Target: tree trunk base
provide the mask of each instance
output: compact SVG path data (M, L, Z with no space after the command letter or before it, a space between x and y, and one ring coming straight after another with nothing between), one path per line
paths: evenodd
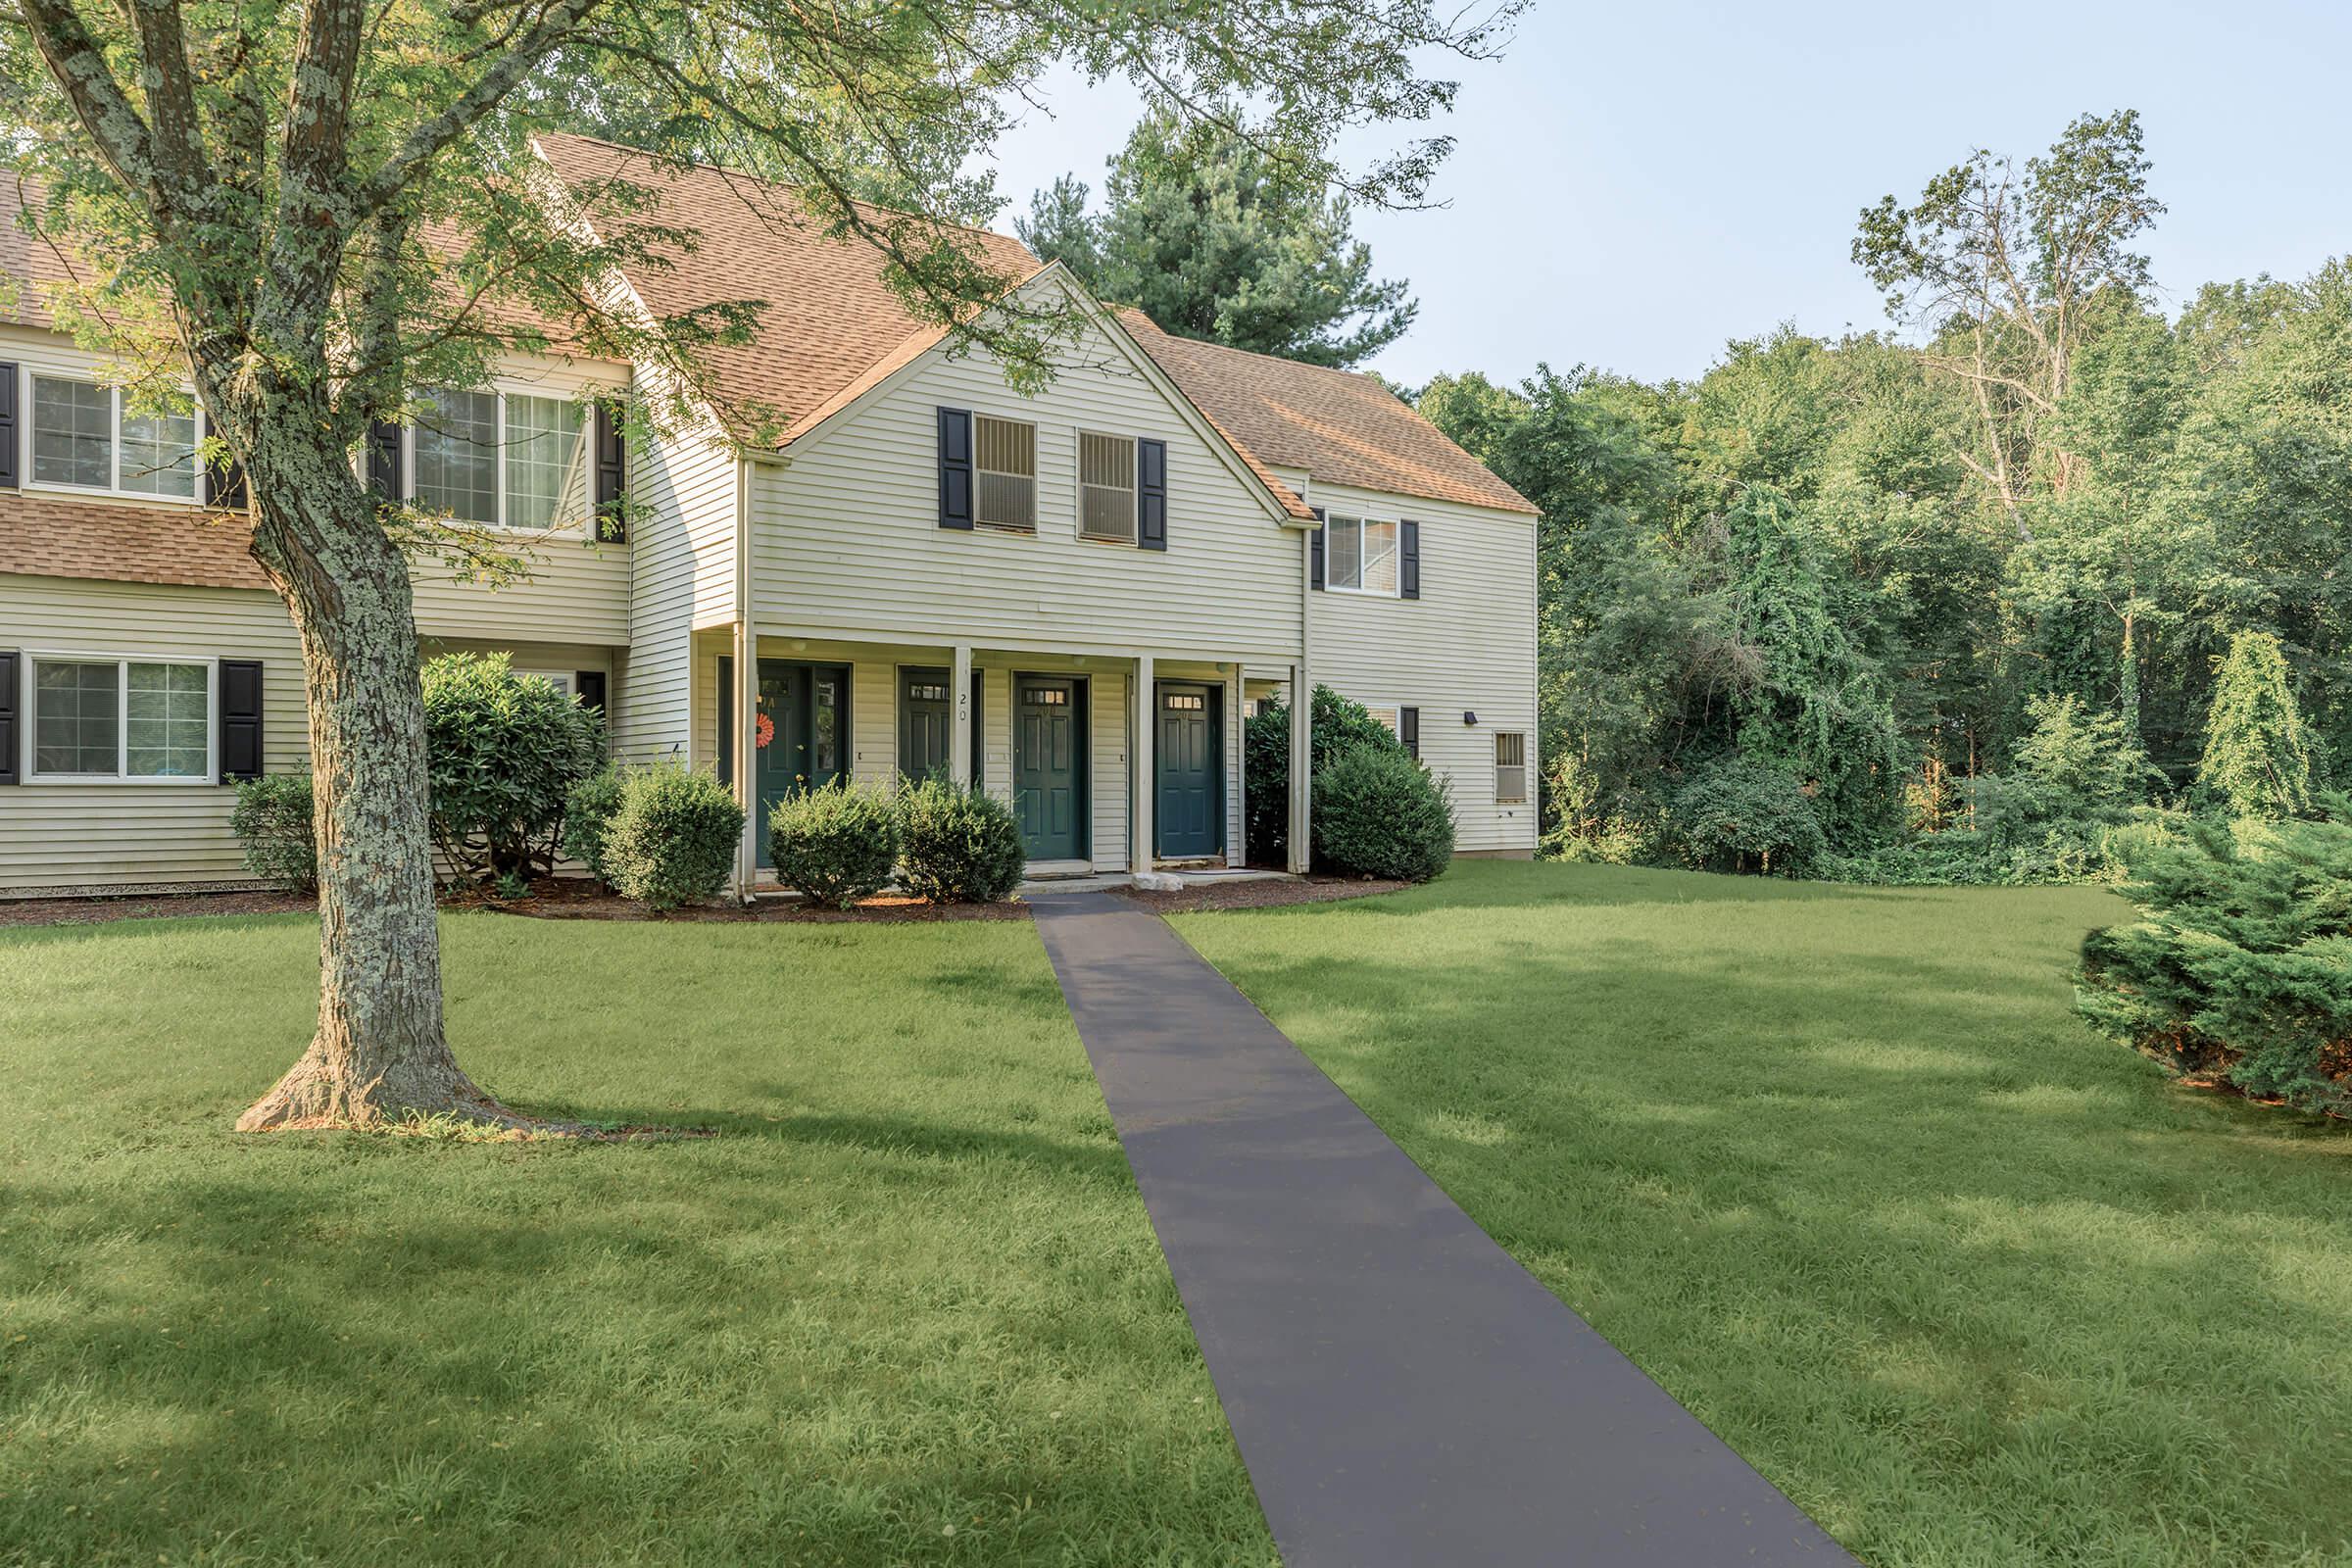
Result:
M507 1107L480 1089L451 1061L440 1071L404 1075L407 1080L396 1087L382 1079L355 1086L333 1068L322 1046L316 1041L300 1061L238 1118L237 1132L380 1128L417 1119L447 1117L485 1126L526 1130L543 1125Z

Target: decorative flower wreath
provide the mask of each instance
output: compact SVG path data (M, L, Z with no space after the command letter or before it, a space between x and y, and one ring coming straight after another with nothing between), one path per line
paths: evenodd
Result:
M773 739L775 731L774 722L768 714L760 713L756 717L756 744L759 749L766 749Z

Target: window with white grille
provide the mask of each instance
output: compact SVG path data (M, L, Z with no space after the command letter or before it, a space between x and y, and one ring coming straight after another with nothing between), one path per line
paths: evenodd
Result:
M1036 520L1036 434L1035 425L976 415L973 419L975 490L975 520L983 525L1033 530Z
M1524 734L1516 732L1497 732L1494 737L1494 778L1495 800L1497 804L1524 803L1527 799L1527 774Z
M1079 436L1080 475L1080 530L1083 537L1133 543L1136 537L1137 506L1136 446L1133 438L1083 432Z

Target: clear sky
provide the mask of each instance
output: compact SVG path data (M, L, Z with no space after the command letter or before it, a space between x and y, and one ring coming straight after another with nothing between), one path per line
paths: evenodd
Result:
M1703 372L1730 338L1762 334L1784 319L1823 335L1883 322L1880 301L1847 255L1858 210L1889 192L1908 202L1929 177L1982 145L2022 157L2045 149L2075 114L2139 108L2164 216L2149 250L2168 306L2207 281L2268 273L2297 278L2352 247L2352 0L2232 0L2206 4L1988 0L1963 7L1790 0L1775 5L1668 0L1606 5L1539 0L1501 61L1433 71L1464 83L1447 128L1459 141L1434 191L1446 210L1358 215L1381 274L1409 277L1422 306L1415 327L1372 365L1407 383L1466 368L1515 379L1544 360L1562 369L1579 362L1653 379ZM1100 193L1103 157L1121 143L1138 111L1131 91L1060 77L1049 86L1054 118L1034 115L1001 145L997 177L1011 202L1000 227L1058 172L1076 172Z

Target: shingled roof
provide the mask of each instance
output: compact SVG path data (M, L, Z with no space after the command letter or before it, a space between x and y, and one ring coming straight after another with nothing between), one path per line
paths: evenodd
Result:
M0 492L0 573L264 590L271 585L249 552L251 525L245 514L81 498Z
M1305 470L1313 480L1401 495L1534 514L1535 507L1371 376L1172 336L1136 309L1117 313L1124 325L1186 394L1245 449L1275 467Z

